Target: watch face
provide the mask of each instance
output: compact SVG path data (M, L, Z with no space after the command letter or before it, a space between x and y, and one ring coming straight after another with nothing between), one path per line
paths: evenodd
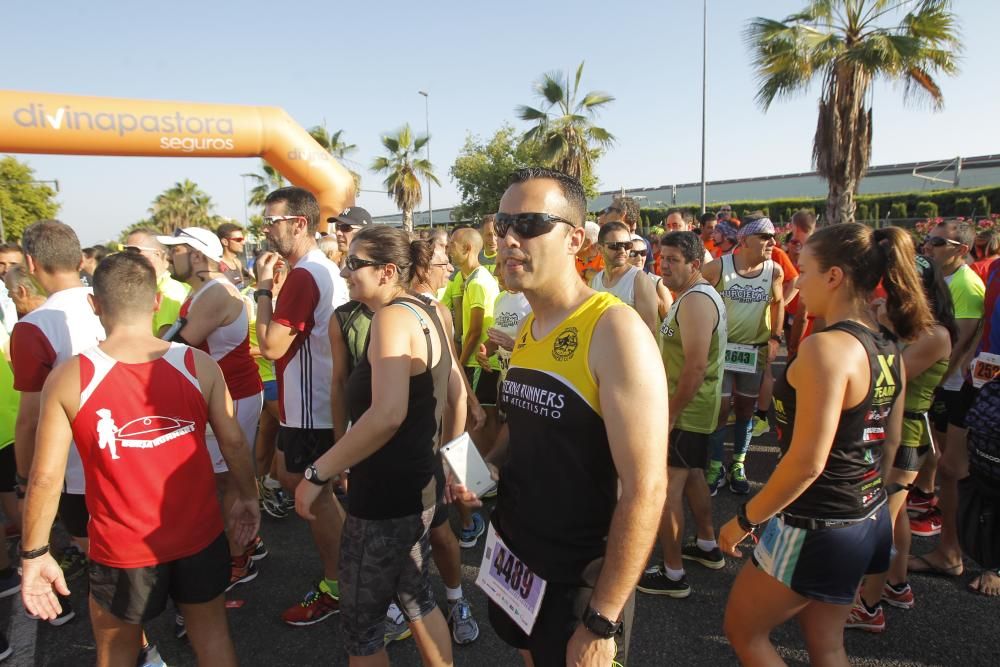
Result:
M304 475L307 480L312 480L314 477L314 470L313 466L310 466L305 469Z

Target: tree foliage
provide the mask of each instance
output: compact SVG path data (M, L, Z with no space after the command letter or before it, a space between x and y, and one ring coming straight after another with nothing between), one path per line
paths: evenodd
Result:
M309 134L332 156L342 162L344 162L347 155L354 154L357 150L357 145L347 143L343 136L344 130L340 130L330 133L324 125L320 125L314 127L309 130ZM361 186L361 176L359 172L348 168L349 173L352 175L355 185L356 195Z
M2 218L4 233L8 240L17 240L27 226L41 219L55 218L60 206L55 200L55 191L46 184L36 182L34 171L27 165L10 156L0 157L0 214Z
M412 212L420 203L422 196L421 180L426 178L440 186L440 182L433 172L433 166L428 160L417 157L429 140L430 136L414 136L408 123L391 135L382 136L381 141L387 154L374 159L371 166L372 172L387 174L383 182L390 198L394 201L403 214L403 227L410 232L413 226Z
M134 224L122 231L119 239L123 241L132 230L143 227L153 229L165 235L173 234L177 229L188 227L200 227L213 230L228 220L213 213L214 206L209 195L202 191L198 185L188 179L176 183L157 196L149 209L150 217Z
M240 176L252 179L253 185L249 193L248 204L252 207L263 207L265 199L270 192L277 189L288 185L286 179L273 167L262 159L261 164L261 168L259 173L247 173Z
M759 84L757 101L766 111L775 99L803 93L817 76L823 81L812 154L817 171L829 181L827 220L837 222L853 221L858 187L869 165L872 141L872 117L871 84L878 79L903 82L907 99L928 99L934 108L942 108L944 98L934 76L955 74L960 47L958 29L949 0L812 0L803 10L780 21L759 17L751 20L744 35L752 51Z
M606 92L590 91L580 96L580 86L584 65L581 61L571 82L569 73L557 72L546 73L533 87L542 104L540 107L518 106L516 112L521 120L534 124L523 136L523 140L539 144L543 166L551 167L584 181L591 177L597 161L602 153L614 143L614 137L607 129L597 126L594 122L600 110L616 99Z

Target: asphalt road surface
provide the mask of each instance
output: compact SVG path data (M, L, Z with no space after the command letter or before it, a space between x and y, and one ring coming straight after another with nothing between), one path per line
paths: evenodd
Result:
M243 605L228 612L240 664L255 666L346 665L337 616L312 627L296 628L282 624L279 613L302 597L321 573L305 522L293 515L281 520L264 516L261 531L271 554L259 563L261 573L255 581L237 587L227 595ZM845 641L852 664L877 666L1000 665L1000 602L965 591L976 565L966 561L966 575L952 579L914 577L911 583L917 596L915 609L907 611L887 607L888 630L880 636L849 630ZM730 587L743 561L730 560L724 570L711 571L689 562L686 569L694 591L688 599L676 600L639 594L629 665L731 665L737 663L722 631L723 612ZM95 664L95 652L86 605L87 588L84 577L70 584L76 619L59 628L26 619L17 596L0 600L0 620L17 652L4 665L62 666ZM497 639L486 619L486 600L474 583L482 553L482 539L478 548L463 551L463 587L480 622L481 636L471 646L455 647L455 664L488 667L520 664L516 652ZM169 665L195 665L193 654L186 642L173 639L173 614L165 613L146 628ZM755 441L748 459L748 473L756 491L776 462L776 450L769 435ZM775 630L772 638L785 660L792 665L809 664L801 634L793 622ZM389 646L388 652L393 665L420 665L412 638ZM723 489L715 500L716 526L733 516L740 498ZM932 547L933 539L915 538L914 553L923 553ZM441 581L435 577L439 602L445 599Z

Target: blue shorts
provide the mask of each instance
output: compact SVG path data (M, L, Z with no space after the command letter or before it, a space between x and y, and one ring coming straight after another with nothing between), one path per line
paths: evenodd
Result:
M264 401L278 401L279 397L278 390L278 384L276 380L271 380L263 382Z
M852 605L859 585L866 574L885 573L889 568L892 544L892 530L888 507L886 502L868 518L846 526L811 529L788 526L780 515L770 520L753 554L754 564L801 596L826 603Z

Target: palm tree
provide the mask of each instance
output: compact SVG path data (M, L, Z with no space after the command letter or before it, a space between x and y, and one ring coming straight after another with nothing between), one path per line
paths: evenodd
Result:
M515 108L519 118L535 124L522 136L522 141L537 142L541 147L541 154L547 165L582 180L592 173L592 168L602 149L610 147L614 141L613 135L593 122L599 110L614 100L614 96L598 91L588 92L578 101L580 83L584 66L582 61L576 71L575 79L571 86L568 74L561 72L548 73L533 87L544 104L543 109L522 105Z
M357 151L357 145L348 143L342 139L343 129L330 134L324 125L311 128L308 132L316 142L334 157L343 162L347 161L346 156ZM356 193L360 190L361 180L360 173L351 169L347 169L354 179Z
M263 207L265 199L270 192L276 189L286 186L287 182L280 172L263 160L261 162L261 173L248 173L240 175L243 177L248 177L252 178L255 184L251 189L248 201L249 205L255 207Z
M388 174L383 182L390 198L394 201L403 214L403 226L408 231L412 231L413 223L413 211L420 202L422 197L421 178L430 180L439 185L440 181L433 172L433 165L427 160L419 157L420 152L429 140L429 136L413 136L410 126L406 124L393 135L381 137L381 141L388 155L375 158L371 166L372 172Z
M776 98L804 92L817 74L823 77L817 126L813 147L813 158L817 171L828 180L829 188L825 219L830 222L853 222L857 189L869 165L872 141L872 110L871 85L876 78L904 82L906 97L924 97L938 110L943 106L943 95L933 75L957 73L957 55L960 49L958 29L948 0L812 0L805 9L780 21L757 17L750 21L744 36L752 51L759 84L757 101L765 111ZM887 17L906 12L896 23L888 23Z
M215 217L211 212L213 207L210 196L203 192L196 183L186 179L157 196L149 210L151 215L150 223L168 235L181 227L214 227Z

